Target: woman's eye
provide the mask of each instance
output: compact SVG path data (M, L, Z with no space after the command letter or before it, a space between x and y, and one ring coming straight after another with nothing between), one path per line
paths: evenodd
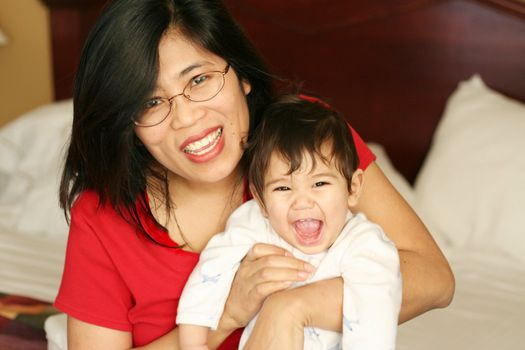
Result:
M163 103L164 102L162 98L153 98L149 100L144 104L144 108L147 109L151 109L157 107Z
M328 182L320 181L319 181L315 183L314 186L315 187L319 187L324 186L329 184Z
M192 78L191 82L190 82L192 87L203 84L208 78L209 78L207 74L202 74L196 77Z
M273 192L274 191L286 191L290 190L290 188L286 186L281 186L274 188Z

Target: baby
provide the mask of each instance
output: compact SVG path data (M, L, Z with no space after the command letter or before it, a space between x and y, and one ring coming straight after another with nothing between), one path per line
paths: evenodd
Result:
M317 268L303 284L341 276L344 281L343 320L342 333L307 327L304 334L304 349L394 349L402 289L397 249L378 226L367 220L363 214L349 212L357 205L364 180L363 170L357 168L358 160L351 132L343 118L335 111L318 99L295 96L286 96L268 108L248 150L250 162L248 179L254 199L245 203L230 216L224 232L213 237L201 254L199 262L186 284L179 303L177 319L181 349L206 349L208 329L215 329L220 319L234 277L241 261L255 243L269 243L285 248L297 258L305 260ZM255 323L255 317L243 331L239 349L243 348Z

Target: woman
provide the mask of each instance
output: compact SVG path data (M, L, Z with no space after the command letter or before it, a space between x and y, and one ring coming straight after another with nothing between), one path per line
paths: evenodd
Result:
M56 306L68 314L68 338L70 349L96 348L121 349L142 346L149 349L177 348L176 308L185 282L198 259L198 254L212 235L223 230L228 215L248 197L243 176L243 145L258 122L262 111L272 99L271 78L251 45L220 2L215 0L115 0L108 6L90 33L78 68L75 88L73 129L61 185L61 204L72 218L64 274ZM342 280L336 279L287 290L288 283L303 280L311 271L311 266L294 258L278 247L257 244L250 252L237 272L219 328L209 336L211 348L235 349L238 332L259 310L261 314L252 335L253 349L300 349L304 325L339 330L341 322ZM371 220L380 224L399 249L404 285L400 323L432 308L447 306L452 297L454 284L448 264L424 226L374 163L370 152L361 141L358 150L367 181L359 205L354 210L364 212Z

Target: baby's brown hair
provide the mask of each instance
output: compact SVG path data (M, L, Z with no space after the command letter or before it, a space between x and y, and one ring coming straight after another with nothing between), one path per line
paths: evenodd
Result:
M249 162L248 179L257 196L263 201L264 181L271 156L275 152L290 162L289 174L299 169L305 154L310 156L315 168L315 156L328 163L335 159L335 166L346 179L350 186L352 176L358 165L359 161L350 127L339 113L320 100L314 98L298 95L286 95L270 105L263 115L261 124L259 125L249 143L247 154ZM322 155L321 148L325 143L329 143L331 147L331 155L328 159Z

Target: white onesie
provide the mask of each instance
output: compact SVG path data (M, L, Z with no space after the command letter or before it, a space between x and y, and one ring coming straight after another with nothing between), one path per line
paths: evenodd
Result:
M271 227L268 220L263 216L257 203L253 200L245 203L232 214L227 223L225 232L215 235L210 241L201 254L199 262L188 279L179 302L176 323L199 325L215 329L221 317L233 280L241 261L255 243L266 243L276 245L287 249L297 258L307 261L317 269L304 283L294 284L291 288L308 283L340 276L344 279L343 334L315 328L305 328L304 349L330 349L389 350L395 348L396 332L401 301L402 289L398 252L394 245L385 235L379 226L368 221L363 214L352 215L349 211L345 226L333 245L327 251L313 255L306 255L283 240ZM239 349L243 348L256 321L255 317L246 327L241 338Z

